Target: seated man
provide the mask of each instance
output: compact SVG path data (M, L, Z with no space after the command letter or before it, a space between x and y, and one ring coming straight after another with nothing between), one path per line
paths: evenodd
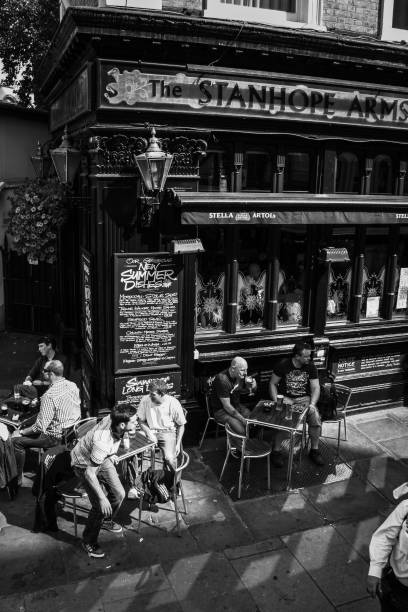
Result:
M159 379L150 382L148 387L149 395L142 396L137 412L138 420L141 428L150 440L155 442L162 451L164 462L172 469L176 469L177 465L177 458L181 449L181 444L186 422L182 406L178 400L167 393L168 388L166 382Z
M16 437L12 437L17 463L19 479L21 481L25 458L25 448L49 448L60 443L62 439L64 429L71 427L81 417L79 389L75 384L65 379L63 375L63 364L57 360L51 360L42 373L47 377L50 386L41 399L40 411L33 425L25 429L15 432Z
M250 416L250 411L240 403L240 395L256 390L256 383L255 379L251 378L250 383L246 381L248 366L246 360L239 356L235 356L232 360L229 368L216 375L212 384L210 396L210 404L215 420L224 425L228 423L229 427L235 432L241 435L245 435L246 429L246 419Z
M38 390L40 395L47 389L49 382L46 376L44 376L43 371L46 363L52 360L56 360L61 362L65 369L66 363L66 357L56 349L56 340L52 337L46 336L39 339L38 345L38 349L40 356L35 362L25 379L23 385L28 385L33 384Z
M82 546L89 557L102 558L105 554L98 545L98 537L102 527L116 534L122 532L122 527L112 520L118 511L125 496L125 493L115 466L117 461L117 454L120 444L125 432L134 430L134 423L131 419L135 412L134 408L127 406L116 406L109 415L105 417L81 438L71 452L71 461L75 473L81 480L84 488L88 495L91 506L83 533Z
M310 403L307 415L307 420L311 442L310 458L315 464L320 466L325 465L319 450L319 439L321 431L321 419L316 405L320 394L320 388L317 370L311 359L311 346L306 343L297 343L293 348L291 357L282 360L274 366L269 385L270 397L276 402L279 391L293 402ZM283 467L283 461L280 452L282 435L277 434L274 439L273 451L271 459L276 467Z

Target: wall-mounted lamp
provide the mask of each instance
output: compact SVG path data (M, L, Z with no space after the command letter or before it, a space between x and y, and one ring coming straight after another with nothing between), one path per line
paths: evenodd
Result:
M139 170L147 192L157 194L163 190L173 159L173 155L164 152L161 148L159 140L156 137L155 128L151 128L151 135L148 146L145 152L138 155L134 155L134 160Z
M64 184L72 184L80 164L81 152L70 145L67 128L66 125L64 131L60 146L50 151L50 153L59 181Z
M45 153L39 141L38 140L36 154L30 157L31 162L33 166L37 179L47 179L51 166L51 159L48 153Z

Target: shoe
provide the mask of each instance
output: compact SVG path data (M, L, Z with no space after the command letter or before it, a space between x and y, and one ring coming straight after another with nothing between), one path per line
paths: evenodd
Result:
M82 541L82 547L89 557L100 558L104 558L105 554L101 548L96 544L92 544Z
M108 531L115 533L121 533L122 531L122 526L117 523L113 521L108 519L103 521L101 528Z
M325 463L319 450L317 449L311 449L309 453L309 456L312 462L316 464L317 466L321 466L325 465Z
M281 468L284 466L284 462L281 451L272 451L271 456L271 461L273 466L277 468Z
M127 499L138 499L140 498L140 494L137 488L135 487L131 487L128 492L127 495Z

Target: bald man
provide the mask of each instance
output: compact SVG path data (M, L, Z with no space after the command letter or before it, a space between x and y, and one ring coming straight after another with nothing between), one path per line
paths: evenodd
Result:
M254 378L250 384L245 383L248 366L246 360L241 357L237 356L231 361L230 367L216 375L212 385L210 396L210 404L215 420L223 425L228 424L233 431L241 435L245 435L246 427L246 418L250 416L250 411L240 404L240 395L250 391L255 392L257 384Z

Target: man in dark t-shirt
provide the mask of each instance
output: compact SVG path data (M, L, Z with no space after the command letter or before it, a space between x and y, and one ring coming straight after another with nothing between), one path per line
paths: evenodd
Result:
M316 405L320 394L320 388L317 370L311 359L312 347L305 343L297 343L293 349L291 357L282 360L274 366L269 385L270 396L275 402L279 393L283 395L294 403L310 403L306 419L309 426L309 433L311 441L311 450L309 456L314 463L320 466L324 464L319 448L319 441L321 430L321 419ZM276 435L274 441L272 460L275 465L284 464L280 455L281 435Z
M246 427L246 420L249 416L249 410L240 404L240 394L256 391L256 382L254 378L247 379L247 370L248 366L246 360L238 356L231 361L230 367L216 375L211 387L210 400L210 404L215 420L224 425L227 423L233 431L241 435L245 435Z

